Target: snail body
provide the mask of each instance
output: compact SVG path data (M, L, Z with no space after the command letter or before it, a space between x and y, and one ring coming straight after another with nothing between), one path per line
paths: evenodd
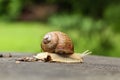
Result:
M74 47L72 41L69 37L67 37L69 36L64 33L59 31L53 31L55 32L50 32L45 35L42 41L41 47L44 52L48 52L52 53L63 54L67 55L75 53L74 52Z

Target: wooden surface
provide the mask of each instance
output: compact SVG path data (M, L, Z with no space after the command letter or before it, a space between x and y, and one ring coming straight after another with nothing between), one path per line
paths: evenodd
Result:
M88 56L84 58L84 63L74 63L70 64L60 63L55 63L33 62L22 62L18 64L15 63L15 59L16 59L23 56L32 56L31 54L15 53L10 53L14 56L10 58L0 58L0 80L120 80L120 59L118 58L103 57L95 56ZM8 54L6 53L0 53L3 54Z

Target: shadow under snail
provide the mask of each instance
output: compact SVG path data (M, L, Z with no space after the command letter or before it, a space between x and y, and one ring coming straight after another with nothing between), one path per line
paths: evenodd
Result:
M91 53L92 52L90 52L87 50L81 54L75 53L74 50L74 46L72 41L70 37L66 34L62 32L58 31L52 31L54 32L50 32L46 34L45 35L43 38L42 42L41 43L41 47L43 51L43 52L37 54L35 57L36 58L46 62L59 62L70 63L79 62L83 62L83 57Z

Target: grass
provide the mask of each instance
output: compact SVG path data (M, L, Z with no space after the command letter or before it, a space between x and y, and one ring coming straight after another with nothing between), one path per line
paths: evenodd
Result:
M40 24L36 23L31 23L33 24L29 23L30 24L26 23L0 23L0 51L3 52L9 51L10 52L40 52L41 48L40 50L40 43L42 38L44 34L48 32L53 30L57 30L58 29L53 29L48 27L45 25Z
M58 28L53 27L53 28L46 25L45 25L38 23L0 23L0 50L2 52L40 52L41 50L40 45L42 38L43 37L45 33L50 32L48 31L61 30ZM82 37L79 37L78 33L74 30L70 30L72 31L64 32L66 33L71 37L75 45L75 51L77 52L81 52L87 49L91 49L91 46L90 45L86 45L88 44L86 40Z

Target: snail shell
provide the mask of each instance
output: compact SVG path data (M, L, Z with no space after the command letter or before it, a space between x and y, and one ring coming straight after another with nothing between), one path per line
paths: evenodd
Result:
M60 54L69 55L74 53L74 47L72 41L69 37L67 37L69 36L64 33L59 31L52 31L54 32L50 32L45 35L42 41L41 47L44 52L55 53Z

